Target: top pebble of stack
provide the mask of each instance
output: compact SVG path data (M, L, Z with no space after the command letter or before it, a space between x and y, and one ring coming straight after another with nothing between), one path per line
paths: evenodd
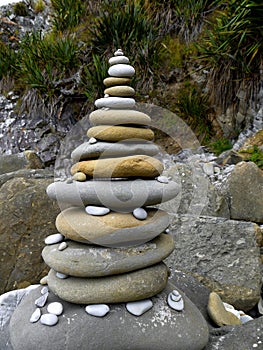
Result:
M129 61L128 57L124 56L124 55L121 49L119 49L114 53L114 57L110 58L109 61L110 66L111 66L108 71L108 74L113 77L131 77L135 74L135 70L132 66L128 64L130 62Z

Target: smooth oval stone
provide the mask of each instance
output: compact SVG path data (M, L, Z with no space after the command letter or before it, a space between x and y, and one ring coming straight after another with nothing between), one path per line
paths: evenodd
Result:
M47 193L50 198L56 200L60 203L69 203L76 206L97 205L104 206L114 211L125 212L132 212L135 208L139 207L159 204L167 201L175 197L179 192L179 186L174 182L170 182L167 184L161 183L155 180L144 180L138 179L136 180L108 181L104 180L98 181L75 182L71 185L66 185L62 182L57 182L50 184L47 188Z
M48 245L55 244L62 241L64 238L62 234L58 233L57 234L53 234L48 236L48 237L45 238L44 243Z
M125 64L116 64L112 66L108 69L108 73L110 76L117 77L131 77L135 74L135 70L131 65Z
M110 65L121 64L128 64L129 62L129 58L125 56L114 56L116 57L112 57L109 59L109 63Z
M49 292L48 294L48 292L42 295L37 299L35 301L35 305L40 308L44 306L46 304L48 297Z
M154 137L154 133L151 129L145 128L127 126L118 126L104 125L99 126L95 126L89 129L87 133L88 138L93 136L103 141L113 142L124 141L124 140L128 141L132 141L137 139L152 141Z
M200 350L205 349L209 338L209 331L207 322L199 310L190 299L184 295L185 307L184 312L176 312L167 305L167 294L176 287L169 282L164 290L152 298L153 306L150 310L139 317L134 316L128 312L125 304L110 304L110 313L103 318L95 317L86 313L83 306L65 302L63 317L59 317L59 323L54 327L46 328L38 322L33 325L28 321L33 310L33 302L40 290L33 291L23 298L21 302L15 310L10 321L10 342L15 350L60 350L65 349L70 350L74 349L97 350L122 350L126 349L139 350ZM54 293L50 293L53 302L60 299ZM233 349L229 341L227 349Z
M147 211L142 208L137 208L133 210L133 214L136 219L141 220L145 220L147 217Z
M62 252L58 250L59 245L47 246L42 250L42 256L46 264L53 269L72 276L81 277L98 277L110 275L120 274L153 265L162 261L174 250L174 243L173 238L169 235L162 233L149 242L135 247L123 248L110 248L84 244L72 241L68 241L68 249Z
M108 276L101 278L83 278L73 277L63 280L57 279L53 270L50 270L49 275L49 286L51 290L63 300L79 304L85 304L116 303L134 301L149 298L157 294L164 289L168 279L168 270L166 265L161 262L159 264L135 271L118 275Z
M49 292L48 287L46 286L41 289L41 294L43 295Z
M63 242L59 244L58 249L60 251L62 251L68 247L68 244L65 242Z
M97 141L97 139L93 137L91 137L88 142L90 144L95 144Z
M149 125L151 124L151 119L147 114L134 110L126 110L120 109L116 110L108 109L109 110L102 109L98 109L90 114L89 117L90 122L93 126L100 125L116 125L120 124Z
M103 98L97 99L95 102L95 106L98 108L118 108L122 109L125 108L133 108L135 105L135 101L133 98L123 97L105 97Z
M155 158L149 156L143 155L136 155L134 156L120 157L112 158L108 158L93 160L82 161L75 164L71 168L71 174L73 175L79 171L84 173L88 176L94 178L135 178L133 177L142 178L153 178L157 176L163 172L163 165L160 161Z
M123 54L123 53L122 49L118 49L118 50L114 52L114 56L122 56Z
M47 309L48 313L50 313L58 316L62 314L63 312L63 305L59 302L53 302L49 304L48 303Z
M154 238L166 229L169 224L169 215L165 212L157 209L147 208L147 212L148 216L146 220L141 221L136 219L131 213L123 213L111 212L107 215L103 216L97 216L87 215L84 209L75 207L71 207L61 212L56 219L56 225L57 229L70 239L77 241L84 242L93 243L105 246L121 247L142 244Z
M57 324L58 322L58 317L57 315L48 313L49 314L43 314L40 319L41 324L49 326L53 326Z
M87 206L85 209L86 213L91 215L98 216L102 216L108 214L110 211L110 209L103 207L91 206Z
M159 182L164 183L169 183L169 181L167 177L165 176L159 176L155 179Z
M36 308L36 309L33 313L30 318L30 322L33 323L37 322L40 318L41 316L41 312L40 308Z
M42 278L41 277L40 284L43 285L47 285L48 281L48 276L47 275L45 276Z
M79 181L83 182L81 181L86 181L86 175L84 173L80 172L77 173L72 176L74 177L72 177L74 181Z
M72 152L71 157L74 161L86 160L101 157L105 158L114 156L114 157L118 156L141 155L147 155L152 156L158 154L159 150L159 147L153 143L149 141L143 142L119 142L115 143L103 142L99 142L93 145L91 145L87 142L80 145ZM85 177L86 179L86 175L84 173Z
M90 305L86 306L85 311L89 314L93 316L100 317L102 317L106 315L110 310L109 306L105 304L93 304L95 305Z
M131 83L131 79L130 78L126 78L122 77L123 78L115 77L108 77L103 80L103 83L106 87L120 85L129 85Z
M143 300L132 302L127 303L126 306L127 310L132 314L136 316L140 316L149 310L153 307L153 302L149 299L145 299L147 300Z
M135 95L135 91L132 87L123 85L125 86L117 86L108 88L104 90L104 94L108 94L109 96L124 97L128 97L133 96Z
M60 272L56 272L56 277L60 279L64 279L68 278L68 275L66 274L64 274Z

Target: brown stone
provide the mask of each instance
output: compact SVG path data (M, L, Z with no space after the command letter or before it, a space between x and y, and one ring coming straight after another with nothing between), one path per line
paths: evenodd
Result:
M125 109L127 110L119 109L121 110L111 109L98 109L90 114L89 119L92 125L110 125L127 124L150 125L151 123L151 118L146 114L135 110L131 110Z
M128 97L133 96L135 95L135 91L132 87L128 86L123 86L119 85L119 86L110 87L104 90L104 94L107 94L111 96L122 97Z
M93 137L100 140L111 142L116 142L126 140L135 139L139 140L140 139L152 141L154 137L154 133L151 129L145 128L133 127L117 126L104 125L100 126L95 126L89 129L87 133L87 137Z
M129 78L124 78L112 77L108 77L103 80L103 83L106 87L120 85L129 85L131 81L131 79Z
M136 155L132 156L100 159L83 161L77 163L72 166L71 170L71 174L73 175L78 172L82 172L90 177L95 178L132 178L136 177L145 178L153 178L160 175L163 171L163 167L162 163L158 160L152 157L144 155Z

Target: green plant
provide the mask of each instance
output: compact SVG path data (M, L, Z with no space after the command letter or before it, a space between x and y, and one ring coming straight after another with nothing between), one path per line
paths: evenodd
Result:
M227 150L233 149L232 148L232 144L230 140L225 138L221 138L213 142L208 144L209 149L217 156L221 154L223 152Z
M27 16L28 12L26 4L23 1L15 3L14 8L14 14L17 16Z
M38 13L43 12L43 11L45 8L45 4L43 0L36 0L36 1L33 6L35 12Z
M86 7L85 1L79 0L51 0L51 4L53 9L53 27L55 31L60 31L62 32L66 30L71 30L80 23L82 17L85 11L85 5Z
M10 46L6 44L0 43L0 80L4 77L9 76L13 76L16 70L16 68L19 62L19 53L16 53Z
M249 161L251 161L255 163L259 168L263 169L263 150L262 150L257 146L254 145L253 148L242 151L242 153L244 153L248 154L247 159Z

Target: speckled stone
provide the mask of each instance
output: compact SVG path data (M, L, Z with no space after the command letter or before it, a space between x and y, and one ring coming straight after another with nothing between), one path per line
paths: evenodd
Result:
M91 123L91 125L95 126L98 125L112 125L125 124L150 125L151 123L151 118L146 114L135 110L131 110L125 109L127 110L120 109L116 110L110 109L107 110L103 109L99 109L89 114L89 119Z
M46 264L53 269L72 276L81 277L98 277L117 274L120 274L153 265L160 262L168 256L174 250L174 242L171 236L166 234L160 234L154 240L138 246L126 248L110 248L84 244L71 241L68 241L68 248L63 251L59 251L59 245L47 246L42 250L42 256Z
M157 294L164 289L168 278L168 270L166 265L161 262L161 263L142 269L118 275L108 276L101 278L84 278L70 277L64 280L57 279L53 270L50 270L49 275L49 289L63 300L79 304L86 304L115 303L132 301L145 299Z
M115 77L108 77L103 80L103 84L107 87L119 85L129 85L131 81L131 79L130 78L126 78L122 77L123 78Z
M103 159L82 161L75 164L71 167L71 174L73 175L79 171L84 173L88 176L94 178L132 178L136 177L143 178L153 178L157 176L162 173L163 169L163 165L160 161L155 158L144 155L136 155L134 156L121 157L111 158L107 158Z
M131 87L125 85L123 86L117 86L108 88L104 90L104 94L107 94L111 96L122 97L130 97L135 95L135 90Z
M167 201L175 197L179 192L179 186L175 182L161 183L155 180L137 180L105 181L107 180L78 182L68 185L63 182L56 182L49 185L47 189L47 193L50 198L56 200L60 203L64 204L69 203L73 206L99 205L107 207L112 210L122 212L132 212L135 208L139 207L159 204Z
M123 156L136 155L147 155L152 156L158 154L159 150L159 147L153 143L149 141L145 141L143 142L119 142L115 143L103 142L98 142L92 145L87 142L84 143L79 146L72 152L71 156L74 161L86 160L101 157Z
M57 216L56 223L57 229L70 239L86 243L90 243L91 242L105 246L111 246L116 247L136 245L142 244L154 238L165 230L169 223L169 215L165 212L160 210L147 208L147 212L148 216L146 220L138 220L130 213L123 213L111 212L104 216L97 216L87 215L84 208L72 207L63 211Z
M145 128L126 126L118 126L104 125L99 126L95 126L89 129L87 133L87 137L95 137L100 140L105 141L112 142L116 142L126 140L126 141L145 140L152 141L154 137L154 133L151 129Z

